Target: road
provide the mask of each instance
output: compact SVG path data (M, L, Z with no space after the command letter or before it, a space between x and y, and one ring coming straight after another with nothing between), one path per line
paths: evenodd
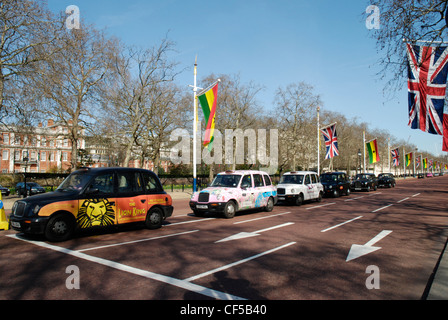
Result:
M125 227L118 230L106 230L98 234L82 234L69 241L61 243L49 243L37 238L25 238L12 230L0 231L0 299L63 300L82 299L165 300L226 299L271 300L353 300L418 300L423 295L448 237L448 205L446 198L448 191L448 176L423 179L408 179L398 181L396 188L353 193L348 197L326 198L320 203L313 202L299 206L277 205L271 213L254 211L239 214L228 220L212 215L199 218L192 215L186 198L174 198L175 213L159 230L149 230L138 227ZM72 280L79 283L79 288L68 289ZM67 271L68 266L76 266L77 274ZM80 275L75 281L71 275Z

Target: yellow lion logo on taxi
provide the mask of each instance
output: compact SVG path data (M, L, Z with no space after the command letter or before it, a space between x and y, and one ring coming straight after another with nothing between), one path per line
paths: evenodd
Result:
M113 208L111 203L106 199L86 199L82 204L79 210L77 218L77 222L80 228L86 228L98 226L104 226L113 225L115 220L115 212Z

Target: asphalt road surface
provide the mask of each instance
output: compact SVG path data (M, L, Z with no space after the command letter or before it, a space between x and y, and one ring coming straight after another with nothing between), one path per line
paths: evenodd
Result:
M188 206L188 198L174 200L174 214L159 230L149 230L139 227L124 227L99 233L84 233L71 240L61 243L50 243L38 238L25 237L12 230L0 231L0 300L62 300L83 299L161 300L232 299L265 300L353 300L417 300L422 298L448 237L448 176L432 178L399 180L395 188L387 188L369 192L353 192L349 197L325 198L319 203L313 202L298 206L277 205L272 212L254 211L237 214L235 218L229 220L213 215L200 218L194 216Z

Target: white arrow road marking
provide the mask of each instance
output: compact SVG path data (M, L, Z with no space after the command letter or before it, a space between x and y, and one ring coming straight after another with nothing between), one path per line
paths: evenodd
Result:
M380 249L382 248L380 247L374 247L373 245L391 233L393 231L387 230L383 230L383 231L379 233L379 234L369 241L364 245L361 245L353 244L348 255L346 259L346 262L353 260L367 254L371 253Z
M252 237L259 236L260 233L264 232L283 227L288 226L293 224L295 224L291 222L280 225L260 230L253 232L242 232L223 239L217 241L214 243L224 242L234 240L242 239Z

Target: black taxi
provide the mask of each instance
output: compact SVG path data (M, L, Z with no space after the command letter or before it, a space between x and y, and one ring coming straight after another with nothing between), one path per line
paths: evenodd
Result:
M15 202L12 208L12 213L10 217L10 225L14 230L30 234L42 234L50 241L64 241L72 237L76 230L109 226L138 222L142 222L150 229L160 228L164 220L172 215L173 209L171 196L164 191L159 179L155 173L149 170L132 168L82 168L70 174L54 192L32 196Z

